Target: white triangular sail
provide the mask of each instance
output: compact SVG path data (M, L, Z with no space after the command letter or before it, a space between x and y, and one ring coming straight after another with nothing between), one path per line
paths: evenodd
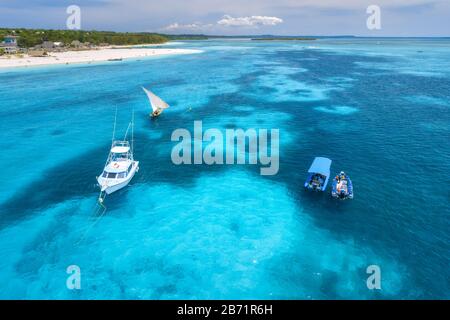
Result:
M149 99L150 104L152 108L153 112L160 110L163 110L169 108L169 105L160 98L150 91L143 87L142 87Z

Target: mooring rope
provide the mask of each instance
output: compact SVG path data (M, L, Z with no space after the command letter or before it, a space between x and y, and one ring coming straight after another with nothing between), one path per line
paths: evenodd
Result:
M105 214L107 210L107 208L103 203L104 198L105 200L106 194L102 199L102 192L101 192L97 202L95 205L95 210L93 216L98 216L93 222L93 223L88 226L85 230L83 234L80 238L76 243L77 245L81 243L85 239L89 232L98 222ZM101 212L100 216L97 215Z

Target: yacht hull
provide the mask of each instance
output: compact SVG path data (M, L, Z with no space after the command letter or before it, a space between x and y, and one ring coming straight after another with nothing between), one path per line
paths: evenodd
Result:
M109 195L127 186L130 182L134 176L135 174L139 169L139 162L135 161L129 175L124 179L117 180L117 179L112 183L111 184L111 180L104 179L102 178L98 178L98 182L101 188L101 191L104 192Z

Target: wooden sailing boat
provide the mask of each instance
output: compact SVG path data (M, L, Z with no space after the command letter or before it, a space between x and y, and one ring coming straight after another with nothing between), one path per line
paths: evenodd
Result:
M155 118L159 116L165 109L169 108L169 105L160 98L150 91L143 87L142 88L147 95L151 106L152 110L151 116Z

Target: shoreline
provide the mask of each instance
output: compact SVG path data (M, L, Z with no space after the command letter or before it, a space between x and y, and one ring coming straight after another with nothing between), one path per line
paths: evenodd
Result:
M0 69L5 68L21 68L38 66L57 65L67 65L83 63L106 62L111 60L115 61L136 58L140 58L153 57L165 55L190 54L201 53L201 50L185 49L142 48L141 48L125 47L127 48L106 48L95 50L72 51L58 52L50 52L48 57L33 57L26 55L22 57L11 56L7 57L0 57Z

